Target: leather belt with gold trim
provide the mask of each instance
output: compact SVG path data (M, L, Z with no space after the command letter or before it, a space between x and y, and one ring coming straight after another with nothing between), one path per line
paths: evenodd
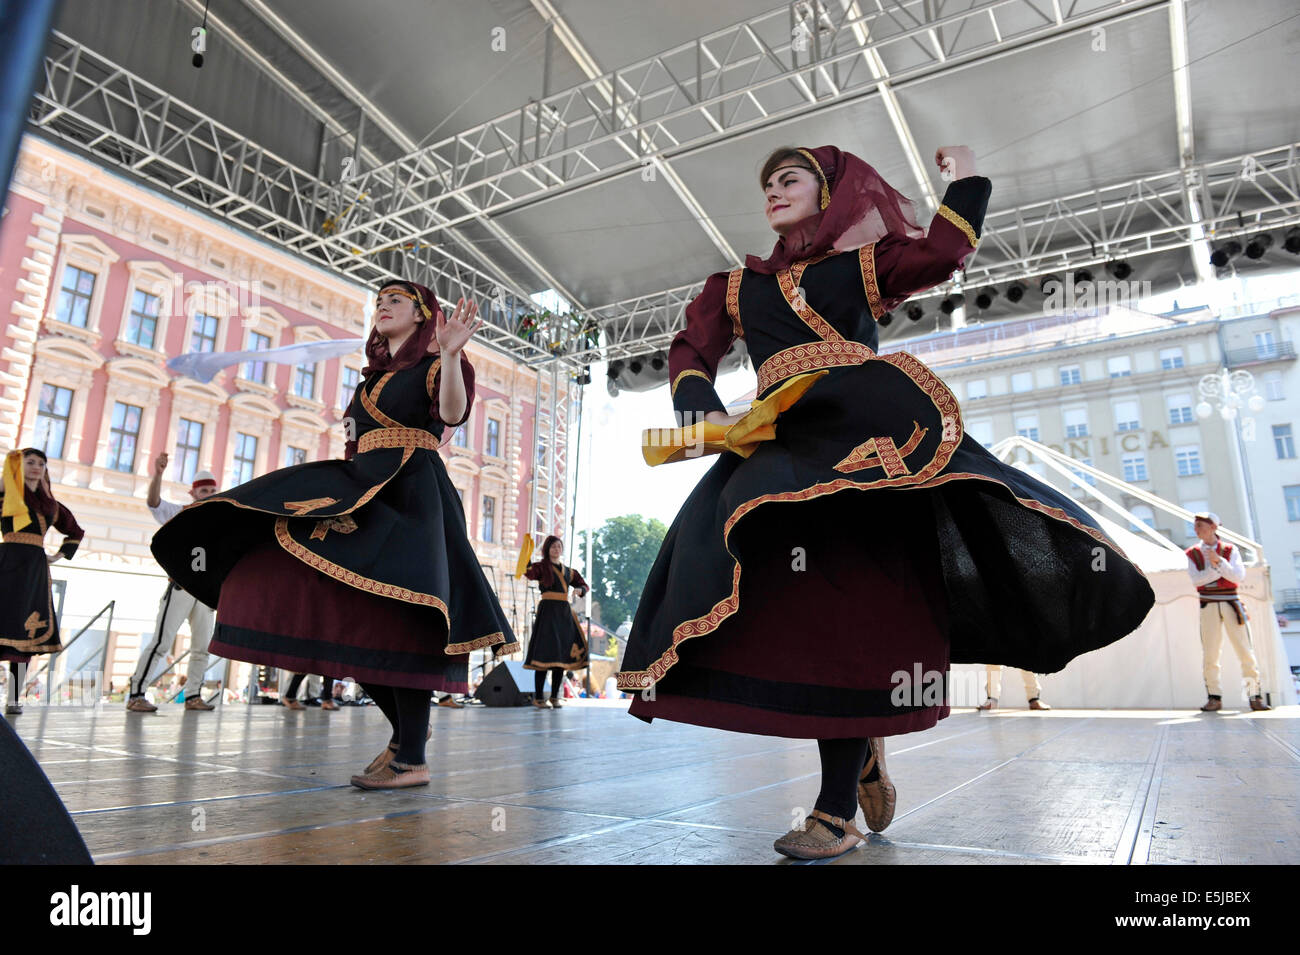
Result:
M3 543L11 543L32 545L44 548L44 539L42 535L28 532L11 532L3 534Z
M429 432L418 428L401 427L399 428L377 428L362 434L358 441L357 453L383 448L419 447L437 451L440 443L438 438Z
M820 341L796 345L779 351L763 362L758 371L757 394L761 395L772 387L794 375L830 367L861 364L875 353L866 345L855 341Z

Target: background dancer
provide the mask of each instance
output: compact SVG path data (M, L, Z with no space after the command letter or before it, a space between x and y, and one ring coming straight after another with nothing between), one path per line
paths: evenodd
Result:
M69 509L54 498L48 475L46 454L38 448L10 451L5 460L0 495L0 641L0 660L9 662L9 688L6 695L6 714L22 714L28 664L34 655L52 653L63 648L55 612L49 565L60 559L71 559L85 535ZM47 555L43 539L51 526L65 536L56 555Z
M465 692L468 688L468 656L473 649L491 647L499 655L519 647L467 537L463 510L437 450L443 431L467 420L473 403L473 369L462 350L478 325L475 306L462 301L449 319L443 315L430 289L402 280L381 285L366 350L367 363L344 422L349 431L344 459L313 462L281 469L193 505L159 530L152 544L156 558L186 589L218 608L213 650L221 655L299 672L348 674L360 681L391 723L391 743L352 783L366 790L424 785L430 780L424 754L432 691Z
M563 704L560 693L565 671L585 669L589 664L588 646L576 613L572 607L568 591L571 587L580 590L579 596L585 596L590 587L578 571L562 564L563 542L558 536L550 535L544 540L541 559L529 565L523 576L539 583L540 596L523 668L535 670L534 705L540 708L561 708ZM544 686L548 670L551 678L551 692L549 702L544 695Z
M166 590L161 598L152 638L141 646L135 671L130 681L126 709L133 712L155 712L158 707L146 699L145 692L166 667L166 655L173 646L180 626L188 620L190 631L190 646L185 684L186 689L184 706L186 710L210 711L215 708L201 699L204 677L209 665L209 646L214 627L215 611L184 590L169 577ZM183 506L160 498L161 484L169 458L164 451L155 458L154 472L147 493L146 505L159 524L165 524L183 510ZM195 473L189 493L193 501L202 500L218 492L217 481L211 471L202 470Z
M1145 577L1075 502L996 458L964 432L955 396L924 364L904 352L877 357L877 321L911 295L948 279L976 246L991 188L967 147L942 147L934 160L955 176L926 234L916 225L908 202L857 156L827 147L776 150L759 173L769 225L781 236L769 258L748 257L745 268L710 275L668 352L673 405L682 423L708 421L728 427L729 447L691 493L668 532L646 583L625 652L618 687L635 692L630 713L758 734L818 739L823 781L812 813L773 847L798 859L837 856L857 843L855 794L871 830L882 831L894 816L895 790L885 770L883 737L929 728L948 714L945 676L950 662L994 662L1053 673L1078 654L1109 644L1137 628L1155 600ZM728 416L713 386L718 364L736 337L743 337L758 374L756 412L792 382L812 386L744 447L742 416ZM898 704L897 672L923 675ZM1097 547L1105 548L1105 572L1093 571Z

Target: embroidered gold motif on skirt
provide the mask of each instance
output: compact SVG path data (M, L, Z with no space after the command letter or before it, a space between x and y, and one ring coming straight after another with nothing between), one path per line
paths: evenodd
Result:
M33 610L24 623L24 628L28 635L28 640L35 640L37 637L37 631L42 631L48 628L48 622L41 619L37 612Z
M300 516L315 510L338 503L338 499L330 497L322 497L303 501L289 501L283 502L282 506Z
M333 530L343 534L350 534L358 529L358 525L349 513L340 517L330 518L316 522L309 539L325 539L329 531Z
M914 421L914 429L911 435L901 448L897 447L892 437L884 436L871 438L856 447L843 459L834 466L836 470L847 473L868 468L882 467L890 477L911 473L903 459L917 447L929 428L920 428L918 421Z

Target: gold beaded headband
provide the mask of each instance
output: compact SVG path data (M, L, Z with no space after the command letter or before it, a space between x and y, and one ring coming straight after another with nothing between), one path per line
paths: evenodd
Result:
M808 150L800 148L796 151L810 161L821 183L820 198L820 209L823 210L827 209L830 203L830 192L826 178L820 165L813 155Z
M418 305L420 310L427 319L432 319L432 313L426 304L418 297L402 287L394 285L395 286L387 286L380 290L379 295L386 293L398 294L410 299Z

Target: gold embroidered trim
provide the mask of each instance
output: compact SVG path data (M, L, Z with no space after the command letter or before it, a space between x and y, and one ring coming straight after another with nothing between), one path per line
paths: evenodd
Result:
M372 392L368 394L362 386L360 396L363 407L374 419L378 423L386 427L395 428L402 428L406 426L393 419L378 409L377 403L380 394L387 383L395 373L387 371L378 381L373 388Z
M11 543L31 545L44 548L44 540L43 535L30 532L10 532L3 535L3 543L7 544Z
M661 679L678 661L677 646L684 641L710 633L739 609L740 564L730 550L729 536L736 523L754 508L770 502L791 502L808 500L848 489L867 490L879 487L906 488L920 486L945 467L958 445L963 432L959 406L951 392L930 369L913 356L903 351L871 359L889 362L905 373L933 403L942 419L953 422L953 427L945 427L943 437L932 459L916 473L861 482L846 478L821 483L798 491L767 494L742 503L729 516L723 527L724 545L734 562L731 593L720 601L704 616L685 621L674 628L670 647L645 670L620 672L616 676L619 689L638 690L647 688Z
M762 394L785 379L797 374L829 367L860 364L875 355L865 344L853 341L842 340L838 341L805 343L784 349L776 353L763 362L758 371L757 394Z
M441 612L448 626L450 626L449 614L445 603L434 595L421 593L365 577L343 567L315 553L293 538L288 528L289 518L277 518L275 526L276 539L283 549L314 569L326 574L343 583L358 589L381 596L421 606L433 607Z
M972 248L977 247L978 239L974 230L968 221L945 205L941 205L938 210L938 215L949 221L965 235Z
M580 662L576 663L572 661L550 663L550 662L535 662L524 664L523 668L530 670L539 670L562 669L575 671L589 668L589 662Z
M873 318L878 320L885 312L879 291L874 256L875 243L871 243L859 249L858 255L864 290Z
M43 628L48 631L48 621L42 620L37 611L32 611L23 624L24 629L27 633L29 641L35 639L35 632Z
M420 447L436 451L440 444L439 439L431 433L419 428L398 427L374 429L362 435L358 440L357 454L381 448L406 447Z
M835 470L847 473L872 467L883 467L890 476L910 473L902 459L915 449L929 429L920 427L918 422L914 421L914 429L910 437L901 448L896 447L893 438L888 436L872 438L856 447L843 459L834 466Z
M309 539L325 539L330 529L342 534L349 534L357 530L359 526L351 515L346 515L342 517L325 519L317 521Z
M795 150L811 162L814 169L821 183L820 198L820 209L825 210L830 205L830 193L826 177L819 163L814 157L810 151L803 149Z
M56 652L64 648L60 640L46 646L54 628L55 618L53 605L52 582L48 561L45 561L47 606L44 633L26 640L14 639L0 639L0 645L19 652L48 653ZM32 611L28 618L29 623L34 615L39 620L38 611ZM43 525L45 523L42 519L39 523Z
M469 641L456 644L450 644L446 647L444 652L449 655L456 655L470 652L477 649L504 643L505 639L502 632L497 632ZM508 651L498 651L497 655Z
M430 399L434 399L434 382L440 368L441 359L438 355L431 365L426 375L426 393Z
M705 372L695 369L685 369L677 375L673 382L670 394L675 395L678 385L683 378L691 376L698 376L704 379L712 385L712 380Z
M783 297L800 318L821 339L827 341L844 341L844 337L839 333L796 292L805 269L827 257L823 255L810 260L797 263L790 269L777 272L777 280Z
M294 512L295 516L301 516L326 506L338 503L338 499L330 497L322 497L303 501L283 501L283 507Z
M739 292L744 268L733 269L729 274L725 301L727 313L731 317L734 335L738 338L744 338L739 311Z
M553 591L541 591L539 595L540 599L547 600L556 600L568 602L570 598L566 594Z

